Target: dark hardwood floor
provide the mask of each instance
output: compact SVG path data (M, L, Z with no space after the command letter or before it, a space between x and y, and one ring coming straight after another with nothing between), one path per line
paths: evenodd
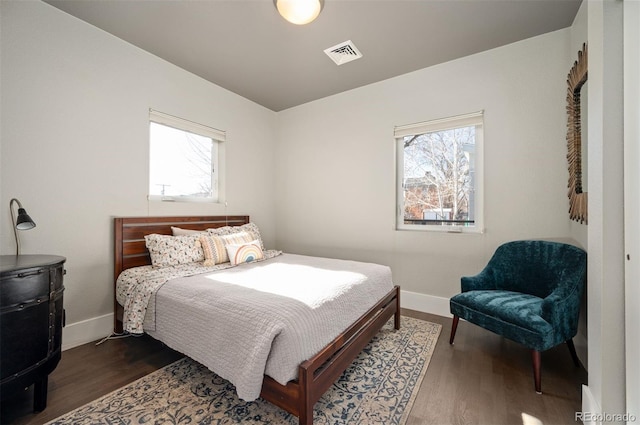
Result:
M560 346L542 353L542 396L534 392L530 353L527 349L473 325L460 321L454 346L448 344L451 319L404 309L402 314L442 324L443 328L422 385L414 403L407 425L440 424L491 424L526 425L575 424L574 414L581 409L581 384L586 383L586 370L575 367L566 346ZM127 384L182 357L183 356L147 336L108 340L99 346L90 343L63 352L62 360L49 379L48 405L45 411L38 414L32 412L33 386L19 394L2 397L0 424L41 424Z
M542 395L535 394L530 350L518 344L464 321L460 321L453 346L449 344L451 319L403 309L403 314L443 324L442 332L406 425L439 424L485 424L526 425L577 424L574 413L581 410L581 385L587 383L587 373L584 367L575 367L566 343L542 353Z

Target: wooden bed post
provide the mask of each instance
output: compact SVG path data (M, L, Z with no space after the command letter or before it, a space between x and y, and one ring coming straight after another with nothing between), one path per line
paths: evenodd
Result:
M313 425L313 413L314 403L311 398L310 390L313 379L313 372L306 367L307 362L305 362L299 366L299 374L298 378L299 386L299 398L298 400L299 404L298 411L299 425Z
M123 248L123 219L115 217L114 220L114 252L115 250L114 267L114 328L113 332L117 334L123 333L123 328L122 315L123 309L117 301L115 291L116 293L116 282L119 275L123 269L123 259L124 255Z
M396 291L396 301L395 299L396 307L396 311L394 317L394 328L397 330L401 329L400 328L400 315L401 317L400 310L400 288L401 287L397 286L395 287Z

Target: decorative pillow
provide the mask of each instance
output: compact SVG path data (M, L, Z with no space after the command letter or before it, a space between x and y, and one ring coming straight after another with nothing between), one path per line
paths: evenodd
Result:
M173 236L193 235L194 234L206 233L207 231L205 230L201 230L203 231L197 230L187 229L171 226L171 228Z
M250 240L258 240L260 247L264 252L264 246L258 226L255 223L251 222L240 226L226 226L218 228L213 229L207 229L207 232L212 235L228 235L243 232L247 232L253 236Z
M203 261L204 255L202 247L200 243L198 235L175 236L156 234L145 235L145 242L146 246L149 251L153 267L164 267Z
M250 242L245 244L228 244L226 247L231 264L234 265L256 261L264 258L264 254L257 239Z
M253 237L247 232L239 232L226 235L220 235L218 236L209 234L200 236L200 242L202 246L204 255L204 266L210 267L218 264L230 262L226 248L227 244L243 244L252 241Z

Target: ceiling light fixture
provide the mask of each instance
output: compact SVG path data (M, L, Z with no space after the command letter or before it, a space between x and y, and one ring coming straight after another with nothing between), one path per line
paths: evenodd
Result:
M276 8L282 17L293 24L300 25L308 24L317 18L321 11L324 5L324 0L273 0Z

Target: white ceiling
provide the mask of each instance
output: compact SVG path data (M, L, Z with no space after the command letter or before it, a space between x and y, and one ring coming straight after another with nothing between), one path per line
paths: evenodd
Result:
M197 75L274 111L278 111L351 89L538 35L571 26L582 0L327 0L318 20L304 26L292 25L279 16L271 0L44 0L50 4ZM327 48L350 39L364 56L360 59L338 66L322 51Z

